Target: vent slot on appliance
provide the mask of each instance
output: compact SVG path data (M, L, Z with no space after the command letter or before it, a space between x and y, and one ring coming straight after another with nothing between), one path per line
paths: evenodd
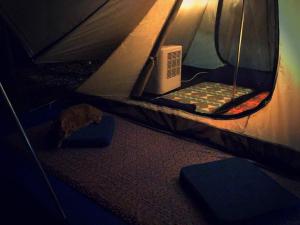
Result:
M181 51L175 51L177 52L172 52L168 53L168 66L167 75L167 79L169 79L173 77L177 76L181 74Z

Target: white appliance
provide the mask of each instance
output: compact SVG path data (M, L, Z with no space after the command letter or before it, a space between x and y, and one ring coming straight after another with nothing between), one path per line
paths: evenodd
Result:
M155 67L151 75L151 77L146 87L145 91L148 93L157 94L161 95L171 91L181 86L181 78L182 56L182 46L178 45L165 45L167 46L162 46L159 52Z

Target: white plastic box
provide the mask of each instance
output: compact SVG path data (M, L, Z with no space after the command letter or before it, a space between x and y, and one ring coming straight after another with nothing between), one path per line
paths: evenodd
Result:
M182 46L178 45L168 45L166 46L162 46L159 52L156 64L150 79L146 87L145 92L149 93L161 95L171 91L181 86L181 78L182 56Z

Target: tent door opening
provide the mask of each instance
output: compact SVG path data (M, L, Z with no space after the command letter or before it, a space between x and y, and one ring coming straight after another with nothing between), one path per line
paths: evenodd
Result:
M247 112L251 112L267 103L272 94L275 81L276 67L276 62L278 55L278 41L277 4L276 0L241 0L237 1L229 0L196 1L184 0L175 19L171 25L164 42L155 61L156 65L143 95L143 99L180 109L187 109L195 113L211 115L227 115L232 116ZM163 49L168 47L181 48L180 75L169 77L166 71L166 77L160 78L161 82L157 80L158 69L162 63L160 55ZM149 87L154 80L160 84L160 91L149 91ZM172 62L166 60L164 67L172 67Z

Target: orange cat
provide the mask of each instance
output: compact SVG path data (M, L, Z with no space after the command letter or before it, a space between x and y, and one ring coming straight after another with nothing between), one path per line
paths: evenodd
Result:
M98 123L101 121L102 117L102 112L98 109L90 105L86 104L80 104L71 107L62 112L59 118L57 126L56 132L58 132L58 145L59 149L61 147L64 140L68 137L74 132L90 124L94 123Z

